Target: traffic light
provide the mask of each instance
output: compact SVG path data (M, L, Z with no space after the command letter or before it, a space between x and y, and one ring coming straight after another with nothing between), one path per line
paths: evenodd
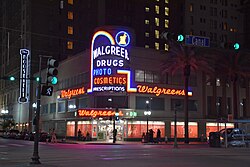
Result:
M11 76L10 76L7 78L11 81L14 81L15 79L15 77Z
M39 82L40 81L40 77L35 77L35 81Z
M184 35L180 34L176 34L171 32L164 32L161 34L161 38L165 38L164 39L169 41L173 40L179 42L183 42L184 40Z
M59 64L58 61L57 61L54 59L50 59L52 58L48 59L47 64L47 84L50 83L53 85L57 84L58 80L57 76L58 72L57 68Z
M230 42L223 42L225 43L221 43L221 47L225 49L232 49L236 51L240 49L240 44L237 42L234 43Z
M180 42L184 41L184 36L182 34L178 34L177 39L178 42Z
M234 50L239 50L240 46L240 44L236 42L235 44L234 42L233 48L234 46Z

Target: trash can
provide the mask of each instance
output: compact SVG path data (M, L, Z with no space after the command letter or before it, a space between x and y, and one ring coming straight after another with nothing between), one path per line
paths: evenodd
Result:
M209 135L209 146L212 147L221 147L220 137L220 133L218 132L210 132Z

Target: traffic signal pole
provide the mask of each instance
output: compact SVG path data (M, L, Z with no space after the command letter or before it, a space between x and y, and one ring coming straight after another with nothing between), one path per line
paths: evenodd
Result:
M37 101L37 107L35 117L35 129L34 144L34 148L33 152L32 161L31 160L30 164L40 164L42 163L38 160L40 159L39 154L39 143L40 125L39 127L40 119L40 112L41 96L41 87L42 81L41 72L42 58L51 58L51 56L49 56L39 55L39 78L36 95Z
M42 57L43 56L39 55L39 76L40 80L38 82L37 90L36 94L37 98L37 107L35 117L35 129L34 144L33 157L31 158L32 160L31 164L40 164L42 163L38 160L40 159L39 154L38 148L39 146L39 129L40 113L40 108L41 92L41 67Z

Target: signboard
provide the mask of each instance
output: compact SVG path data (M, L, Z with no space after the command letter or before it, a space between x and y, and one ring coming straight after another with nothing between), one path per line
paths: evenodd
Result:
M28 64L29 50L25 49L20 49L21 60L20 73L20 95L18 99L19 103L24 103L28 102L28 88L27 84L28 68Z
M116 111L113 109L100 109L96 108L98 109L89 108L86 108L82 109L78 109L78 116L81 117L93 117L91 118L100 117L107 117L114 116L116 115ZM119 111L118 114L118 116L123 116L123 115L122 111Z
M102 30L96 32L93 36L91 46L91 72L90 87L87 91L88 93L95 92L103 92L107 91L120 92L136 92L136 88L131 88L131 72L129 67L130 57L130 35L128 32L121 30L116 30L112 29L110 32Z
M43 87L42 85L42 90L41 95L48 96L52 96L53 90L53 86L48 86L44 85Z
M188 45L203 47L210 47L210 39L209 37L195 36L190 35L186 35L185 38L185 44Z
M61 90L61 93L60 98L68 98L69 99L76 96L85 94L85 88L84 87L73 89Z

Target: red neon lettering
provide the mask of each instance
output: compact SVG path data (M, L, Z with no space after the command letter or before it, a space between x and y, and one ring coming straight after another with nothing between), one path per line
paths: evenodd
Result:
M184 96L185 94L185 90L181 89L176 89L164 88L156 87L158 86L151 87L144 85L137 85L137 90L139 93L143 93L154 94L157 96L159 96L163 94L164 95L169 95ZM190 95L188 96L193 96L191 95Z
M82 88L74 89L62 90L61 92L61 96L59 97L64 98L69 98L69 99L74 96L80 95L81 94L85 94L85 90L83 86Z
M87 109L79 109L78 111L78 115L81 117L92 117L94 118L100 116L106 117L109 116L114 116L116 112L112 110L103 110ZM119 111L119 116L123 116L123 115L122 111Z

